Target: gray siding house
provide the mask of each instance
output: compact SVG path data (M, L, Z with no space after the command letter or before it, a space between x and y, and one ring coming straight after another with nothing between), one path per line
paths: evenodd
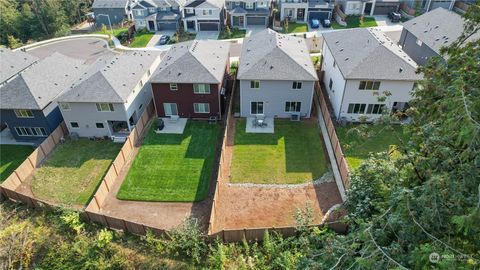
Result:
M440 55L440 49L443 47L448 46L460 37L464 27L464 19L456 13L442 8L438 8L433 10L404 23L404 26L400 37L399 44L408 55L419 65L425 65L431 57ZM468 39L467 42L480 38L480 34L478 33Z
M291 21L302 22L306 22L312 19L316 19L320 20L327 19L331 19L334 9L334 0L279 0L279 6L280 18L281 20L288 19Z
M60 94L66 90L76 78L77 78L86 70L87 66L83 65L81 60L73 59L58 53L54 54L30 66L11 78L0 86L0 118L1 124L7 126L13 138L19 142L30 142L36 144L41 143L49 134L55 130L62 120L61 114L58 108L56 100ZM5 55L2 55L2 61L9 61Z
M268 25L269 21L271 3L270 0L250 0L238 1L228 0L226 2L227 18L228 22L231 27L236 27L242 29L246 28L248 26L261 26L265 27Z
M407 0L403 2L410 8L415 9L418 7L423 12L428 12L438 8L443 8L448 10L452 10L454 6L456 0Z
M265 30L244 40L237 77L240 81L240 113L242 117L249 117L259 115L264 115L268 117L274 117L289 118L293 115L309 118L313 99L314 85L318 78L314 68L304 39L278 33L270 29Z
M150 84L147 82L160 62L161 53L150 51L136 51L98 59L80 78L74 82L70 89L61 95L58 100L59 106L69 132L77 134L81 137L110 137L115 141L123 141L136 124L152 97Z
M133 5L132 9L135 22L136 29L146 28L150 31L171 30L175 30L179 28L181 21L181 13L185 2L181 0L143 0Z
M224 0L195 0L191 1L188 1L183 11L183 19L184 29L189 32L208 31L220 31L224 28L225 22L225 4Z
M96 25L106 25L108 28L109 22L109 18L112 25L116 24L120 24L124 19L129 20L133 20L131 5L137 1L135 0L95 0L92 6L92 9L94 14Z
M364 15L368 16L379 15L385 15L391 12L398 12L400 5L400 0L366 0L368 1L362 0L340 0L336 2L340 7L343 12L347 15Z

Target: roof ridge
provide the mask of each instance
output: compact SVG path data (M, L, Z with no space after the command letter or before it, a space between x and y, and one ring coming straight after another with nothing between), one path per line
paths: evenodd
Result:
M120 100L124 101L126 100L122 98L117 91L115 87L113 87L109 80L106 78L104 74L102 69L96 72L91 76L87 79L91 79L95 73L100 73L105 81L106 81L116 95Z
M33 99L35 103L39 109L44 109L40 106L39 102L40 101L36 99L31 90L31 88L29 84L25 78L24 79L23 74L18 74L20 75L16 78L20 78L23 83L27 86L28 91L27 91L28 93Z

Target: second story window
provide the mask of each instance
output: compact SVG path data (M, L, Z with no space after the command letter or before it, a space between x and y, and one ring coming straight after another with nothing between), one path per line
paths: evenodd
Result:
M250 82L250 87L253 89L258 89L259 87L260 82L257 80L253 81Z
M380 81L360 81L359 86L359 90L379 90L380 85Z
M174 83L173 83L169 85L170 89L170 90L175 91L179 90L178 89L178 85Z
M254 6L252 2L247 2L245 7L247 8L245 9L253 9Z
M14 110L15 114L18 118L33 118L34 116L33 117L33 112L30 110L23 110L19 109L21 110Z
M302 82L296 81L294 81L293 84L292 88L295 89L301 89L302 87Z
M104 112L113 112L114 110L113 104L111 103L96 103L97 111Z
M156 8L149 8L149 13L155 13L156 12Z
M208 84L194 84L194 93L197 94L208 94L210 93L210 89Z
M193 8L187 8L186 11L187 14L193 14L194 12Z
M143 16L143 10L135 10L135 15L138 16Z

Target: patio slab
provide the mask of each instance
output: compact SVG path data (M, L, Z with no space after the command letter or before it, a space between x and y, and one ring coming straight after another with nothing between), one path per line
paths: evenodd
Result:
M255 119L254 117L249 117L248 119L247 117L246 128L246 133L274 133L274 119L270 117L265 118L265 120L264 120L267 125L268 126L262 127L255 127L254 128L253 123Z
M163 129L159 131L154 131L158 134L183 134L188 118L180 118L175 122L171 122L170 118L161 118L164 122L164 127Z
M20 142L16 141L11 132L9 128L5 128L4 130L0 132L0 144L7 145L34 145L34 143L32 142Z

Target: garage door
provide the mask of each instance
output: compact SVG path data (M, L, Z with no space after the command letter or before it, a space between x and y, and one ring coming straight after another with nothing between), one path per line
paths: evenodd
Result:
M376 4L375 7L374 11L374 15L386 15L390 12L394 12L398 11L398 5L379 4Z
M219 23L210 23L212 22L206 23L206 22L204 23L199 23L199 27L200 31L219 31Z
M316 11L314 12L312 11L308 13L308 20L315 19L322 20L331 18L330 17L330 12L322 11Z
M264 17L247 17L247 24L248 26L255 25L260 25L265 26L266 24L266 18Z
M176 30L177 28L177 23L175 22L159 22L158 25L158 30Z

